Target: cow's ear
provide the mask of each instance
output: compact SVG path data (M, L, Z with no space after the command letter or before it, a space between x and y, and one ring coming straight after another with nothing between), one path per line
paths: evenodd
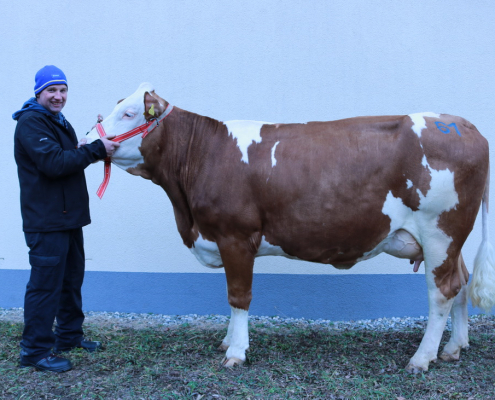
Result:
M162 99L152 91L153 92L146 92L144 96L144 104L145 108L144 115L146 120L159 117L165 110L167 105L166 101Z

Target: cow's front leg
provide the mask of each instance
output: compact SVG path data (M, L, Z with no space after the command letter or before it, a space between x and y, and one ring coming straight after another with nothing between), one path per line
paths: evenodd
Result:
M231 307L231 317L229 322L227 331L226 335L222 341L221 345L218 348L219 351L227 351L230 345L234 326L234 308ZM228 287L227 290L228 292Z
M231 318L226 336L222 342L220 349L226 349L226 356L223 363L224 367L231 367L237 364L242 364L246 359L245 353L249 346L248 321L248 313L249 307L252 297L252 287L254 256L253 251L249 246L234 240L226 240L219 243L220 252L225 270L227 281L228 300L231 307Z
M245 353L249 346L248 319L248 311L236 308L231 306L232 311L232 315L230 323L232 327L232 335L230 339L230 344L226 352L225 358L223 362L223 366L228 367L232 367L237 364L238 365L243 364L246 359Z
M431 269L426 264L426 277L428 289L429 309L429 317L425 333L418 349L410 361L406 368L407 372L416 373L422 372L428 370L429 362L437 360L437 355L439 346L449 313L454 299L448 299L444 296L436 285L434 279L434 275Z

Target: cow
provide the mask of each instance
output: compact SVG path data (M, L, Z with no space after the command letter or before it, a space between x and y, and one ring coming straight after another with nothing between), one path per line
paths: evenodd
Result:
M473 305L489 310L495 305L495 253L488 241L489 151L487 141L470 122L460 117L429 112L397 116L358 117L327 122L277 123L238 120L223 122L175 107L156 94L151 84L142 83L136 92L118 103L111 114L86 135L89 143L106 134L124 135L120 146L111 159L112 163L132 174L150 180L164 189L172 203L178 231L184 243L203 265L213 268L224 268L231 316L226 335L219 348L226 351L223 366L228 367L244 363L249 345L248 312L252 296L253 265L255 257L273 255L331 265L342 270L384 252L393 256L410 260L416 272L424 260L429 304L429 317L425 333L420 345L406 367L407 371L414 373L428 370L429 363L436 360L441 338L449 313L452 317L452 334L439 357L447 361L459 360L461 349L468 347L467 295L471 297ZM473 226L481 204L483 237L475 260L472 283L467 287L469 275L460 251Z

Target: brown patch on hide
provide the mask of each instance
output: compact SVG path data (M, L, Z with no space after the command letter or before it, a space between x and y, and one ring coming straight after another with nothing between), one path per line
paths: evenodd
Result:
M458 259L458 274L460 278L460 282L462 286L467 285L467 284L469 280L469 273L466 267L465 263L463 259L462 253L460 253Z
M390 218L381 212L387 195L391 191L394 197L401 198L404 204L415 211L419 205L419 197L416 190L427 191L431 177L421 163L423 155L418 138L410 129L412 123L408 117L365 117L329 122L311 122L307 124L264 125L261 131L262 142L250 146L248 150L249 162L259 178L250 182L261 215L264 234L268 243L280 246L288 254L304 260L334 265L338 268L349 269L366 252L370 251L388 235L390 227ZM271 152L275 142L279 142L275 152L277 163L273 168L271 164ZM413 187L407 188L407 179L413 182Z
M435 280L436 285L447 299L450 299L456 296L464 285L466 285L469 278L469 272L468 272L460 252L458 254L457 259L453 258L452 252L449 247L448 255L449 255L442 265L434 270Z
M425 196L430 188L431 176L429 169L422 164L424 152L421 146L419 137L412 130L413 123L410 117L405 117L401 128L402 142L397 149L396 159L391 162L397 167L396 173L401 182L396 187L392 188L392 193L394 197L402 199L403 203L413 211L417 211L420 203L420 198L418 190ZM409 160L406 162L401 162L401 160Z

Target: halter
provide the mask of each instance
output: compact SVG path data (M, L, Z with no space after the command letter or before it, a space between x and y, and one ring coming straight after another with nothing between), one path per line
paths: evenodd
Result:
M127 132L116 136L111 140L115 142L120 143L142 133L142 140L157 127L173 110L173 106L169 104L164 112L159 118L151 120ZM111 157L104 158L104 179L97 191L97 196L101 199L109 183L111 171ZM107 135L101 123L96 123L96 129L100 138L101 138Z

